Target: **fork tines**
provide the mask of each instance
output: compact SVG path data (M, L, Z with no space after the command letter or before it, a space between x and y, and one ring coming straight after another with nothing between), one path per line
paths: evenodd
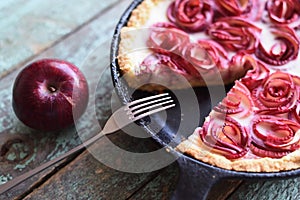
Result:
M165 93L157 95L156 95L136 100L131 102L127 104L127 114L131 115L131 117L138 118L142 118L148 115L168 109L175 106L174 101L169 94L170 93Z

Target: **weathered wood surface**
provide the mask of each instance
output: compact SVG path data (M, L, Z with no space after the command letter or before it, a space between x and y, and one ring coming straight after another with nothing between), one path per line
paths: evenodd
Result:
M267 181L249 181L245 182L230 196L229 200L252 200L256 199L263 200L299 200L300 198L300 178L294 178L292 179L285 180Z
M21 1L1 1L0 6L0 78L0 144L2 148L0 158L0 183L17 176L63 153L79 144L82 138L87 138L99 132L98 119L102 125L110 114L111 93L112 87L108 70L102 77L101 73L109 64L109 52L110 42L113 30L121 14L129 4L131 0L115 1L96 1L92 0L84 1L77 0L70 3L59 1L36 1L30 0L24 6ZM87 77L90 87L92 102L97 97L97 119L91 114L95 109L91 101L86 113L74 127L55 133L42 133L29 129L16 119L11 108L11 89L13 81L19 70L25 63L43 57L54 57L67 60L79 66ZM56 168L51 168L4 194L0 194L0 199L24 198L29 199L163 199L169 199L174 189L178 176L178 168L176 164L171 165L159 171L140 174L133 174L117 171L102 164L86 151L70 163L62 162L67 166ZM241 199L299 199L299 185L298 178L278 181L257 181L253 182L227 181L219 183L210 194L210 199ZM140 152L150 151L159 147L150 139L140 141L129 136L120 131L108 137L115 143L128 150ZM103 87L95 93L99 79ZM100 152L106 144L96 145ZM3 152L3 146L9 147L7 151ZM14 144L7 142L12 140Z
M0 3L0 75L2 76L30 58L47 48L51 46L60 39L65 37L76 29L88 22L99 13L119 1L117 0L106 1L88 0L75 0L71 2L57 0L49 1L31 0L27 1L17 0L4 1Z
M148 173L139 173L135 174L118 171L112 168L110 168L104 165L96 159L89 153L85 152L70 164L66 166L39 188L25 198L26 199L65 199L69 198L74 199L127 199L138 193L140 189L147 185L152 179L156 179L160 171L156 171ZM137 150L136 145L140 146L139 150L143 149L142 151L154 149L156 148L154 144L146 140L140 141L121 132L117 132L117 133L108 137L117 145L125 145L128 147L128 151L132 151ZM170 187L170 183L176 183L177 174L173 172L173 174L167 173L164 179L162 179L162 184L157 186L156 189L160 190L160 194L152 194L155 198L162 194L164 187L166 191L170 195L171 192ZM107 151L105 140L101 140L95 144L97 151ZM169 167L161 172L167 171L171 173L174 168Z
M81 142L81 138L79 138L77 132L83 135L85 134L89 137L100 129L93 125L93 121L89 119L79 121L76 126L59 132L43 133L29 129L16 119L11 106L11 93L13 82L19 70L17 69L0 80L0 120L1 124L0 128L1 146L3 151L1 151L1 172L0 181L3 183L35 167L48 160L50 160L60 154L63 153L76 146ZM111 35L102 34L108 31L110 34L115 24L112 19L106 18L107 23L98 22L81 31L81 35L78 34L76 40L72 40L76 47L74 50L69 39L63 40L69 36L71 31L59 37L53 37L49 43L56 44L56 48L51 48L43 53L42 49L34 55L35 59L46 57L54 57L69 60L77 65L86 73L85 68L91 67L92 71L91 75L96 74L93 72L103 66L92 62L84 64L84 60L91 50L102 42L111 38ZM91 2L90 3L96 8L98 4L97 12L85 19L88 21L81 20L82 23L74 25L72 33L76 33L79 29L78 27L83 27L91 18L100 16L106 13L109 7L115 3L125 7L129 4L129 0L121 5L118 0L107 3ZM0 199L11 198L28 190L31 184L35 183L40 177L36 177L21 185L10 192L1 195ZM22 56L22 61L30 58L25 54L16 54L14 52L9 55L13 58L15 55ZM71 4L67 4L69 7L64 6L65 14L61 14L62 16L67 15L68 8L72 14ZM84 15L88 10L75 9L78 15ZM40 13L46 15L46 13L51 16L51 12L47 13L45 7ZM43 32L39 32L36 36L33 32L33 37L39 37ZM45 35L52 35L52 32L44 32ZM12 26L16 26L19 22L16 20ZM14 68L13 64L10 65L7 63L10 69ZM37 4L33 9L36 9L41 5ZM104 117L106 113L97 113ZM8 45L4 47L8 49L12 47ZM21 61L18 68L23 66ZM52 168L47 171L51 174ZM82 119L90 115L86 114ZM92 92L94 87L90 87ZM62 39L65 43L61 44ZM89 83L91 86L96 84ZM51 30L55 32L60 30ZM23 38L20 42L26 40ZM87 75L88 79L92 78ZM6 36L1 34L2 37ZM93 80L97 81L94 77Z

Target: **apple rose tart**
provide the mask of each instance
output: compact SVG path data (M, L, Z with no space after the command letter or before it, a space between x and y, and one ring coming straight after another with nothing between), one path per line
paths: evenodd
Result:
M118 61L121 70L130 86L138 87L144 83L154 83L158 80L162 80L169 89L181 89L185 87L178 78L179 75L189 82L192 87L211 85L234 83L234 85L223 100L214 107L206 118L202 127L196 127L194 133L177 146L178 150L206 163L230 170L258 172L271 172L295 169L300 167L300 69L299 47L300 2L289 0L231 0L227 1L217 0L144 0L132 13L128 21L127 26L122 28ZM153 84L148 84L140 88L147 90L161 90L160 86Z

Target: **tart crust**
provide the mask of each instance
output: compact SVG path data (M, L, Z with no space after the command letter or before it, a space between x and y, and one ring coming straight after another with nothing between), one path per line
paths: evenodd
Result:
M147 37L140 34L137 35L142 38L138 41L143 43L136 43L136 35L134 31L141 28L146 27L146 23L148 20L152 9L156 7L160 3L166 0L145 0L138 5L136 9L133 10L129 19L126 27L121 28L121 37L119 46L118 57L118 63L123 74L125 74L124 78L131 87L135 88L139 88L143 81L139 81L135 78L136 74L139 70L139 65L142 59L140 58L137 62L133 60L132 54L134 53L132 49L140 49L141 45L143 49L146 45L145 42ZM140 87L145 90L152 91L154 87L157 90L162 90L166 88L157 86L156 87L150 84ZM152 52L145 50L143 53L145 57ZM141 58L141 55L137 56Z
M198 130L202 128L197 128L193 134L189 138L178 145L176 149L192 157L215 166L230 170L240 171L257 172L273 172L291 170L296 169L300 167L300 150L295 151L279 159L271 158L261 158L245 159L241 158L241 159L230 160L223 156L218 154L213 153L201 140L198 134Z

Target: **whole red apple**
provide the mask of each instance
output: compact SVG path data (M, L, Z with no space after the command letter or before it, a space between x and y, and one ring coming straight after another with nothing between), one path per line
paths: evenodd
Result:
M34 62L25 67L17 76L13 87L13 108L16 115L23 123L30 127L38 130L49 131L59 130L71 125L81 116L87 107L88 99L88 84L82 72L74 65L64 60L52 59L43 59Z

